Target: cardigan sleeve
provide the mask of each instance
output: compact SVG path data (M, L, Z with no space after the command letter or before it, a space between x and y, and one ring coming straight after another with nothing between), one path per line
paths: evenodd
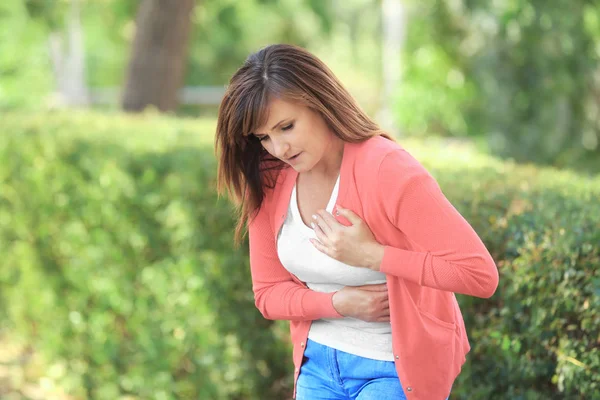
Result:
M332 301L333 293L324 293L314 291L293 280L291 275L282 265L277 254L275 240L269 219L268 208L264 203L256 216L252 219L249 225L249 243L250 263L255 304L258 309L265 318L273 320L314 320L322 318L339 318L343 317L334 309Z
M427 287L484 298L491 297L497 288L499 278L496 264L480 238L470 225L445 197L436 181L416 159L403 149L398 149L387 154L381 163L378 172L377 197L388 218L404 234L417 251L385 246L383 259L380 265L380 271Z

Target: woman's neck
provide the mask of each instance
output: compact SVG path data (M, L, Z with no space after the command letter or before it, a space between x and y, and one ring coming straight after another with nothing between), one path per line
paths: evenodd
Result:
M335 179L339 176L344 152L344 146L345 142L341 139L334 135L331 140L327 145L323 158L310 170L304 173L306 176L330 179Z

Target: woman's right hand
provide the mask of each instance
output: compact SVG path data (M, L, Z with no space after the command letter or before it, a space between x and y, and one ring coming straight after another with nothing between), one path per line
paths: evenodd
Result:
M389 304L387 285L385 284L378 284L358 286L346 286L334 294L332 299L334 308L342 315L359 319L368 322L386 322L390 321Z

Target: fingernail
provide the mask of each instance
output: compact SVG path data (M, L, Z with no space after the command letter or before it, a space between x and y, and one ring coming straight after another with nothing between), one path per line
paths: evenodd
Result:
M316 220L317 218L317 216L316 215L312 215L312 218Z
M315 225L312 221L311 223L311 226L314 230L315 226Z

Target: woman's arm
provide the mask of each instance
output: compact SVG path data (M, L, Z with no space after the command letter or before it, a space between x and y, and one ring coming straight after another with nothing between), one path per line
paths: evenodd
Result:
M383 257L377 269L387 274L394 275L423 286L484 298L492 297L498 285L498 272L495 262L476 232L446 198L434 179L417 160L404 150L399 149L388 154L381 163L378 174L377 191L377 198L391 222L414 244L421 250L416 251L384 246Z
M273 320L314 320L322 318L342 318L333 306L332 298L335 293L322 293L311 290L300 284L293 281L292 276L282 265L277 254L275 240L269 219L267 207L264 203L259 212L251 222L249 227L250 263L255 304L265 318Z

